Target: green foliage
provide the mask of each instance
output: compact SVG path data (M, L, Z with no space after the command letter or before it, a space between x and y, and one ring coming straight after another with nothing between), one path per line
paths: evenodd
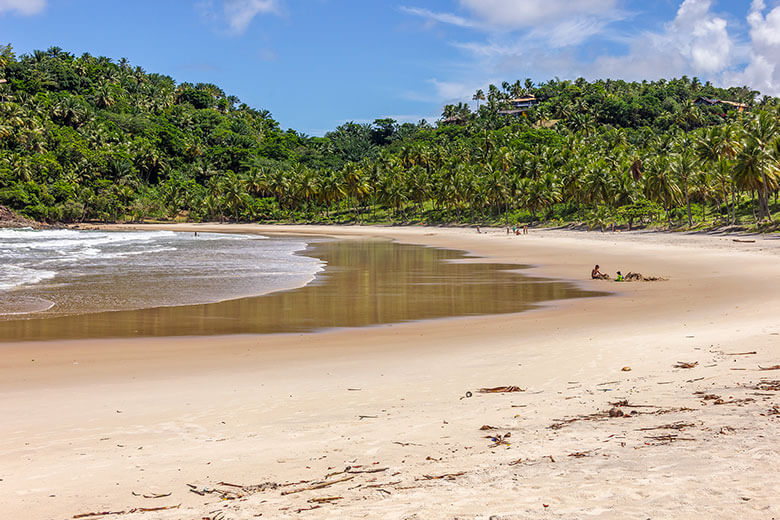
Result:
M701 225L706 221L720 224L770 220L780 181L780 148L777 100L743 87L721 89L688 77L650 82L553 80L535 86L531 80L507 82L473 94L476 107L461 103L446 106L440 124L402 123L385 117L370 124L346 123L318 138L282 129L267 111L250 108L211 83L176 84L171 77L147 72L126 62L87 54L77 57L56 47L17 57L10 46L0 46L0 100L0 202L33 218L47 221L174 219L220 219L327 222L474 222L484 224L587 222L597 228L618 225ZM534 95L538 103L521 115L502 115L516 97ZM701 96L748 104L743 114L728 104L695 103Z

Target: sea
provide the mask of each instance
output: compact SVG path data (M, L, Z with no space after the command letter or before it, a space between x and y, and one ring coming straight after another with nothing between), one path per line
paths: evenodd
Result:
M324 261L301 254L309 245L301 238L235 234L158 231L103 231L60 229L0 229L0 320L30 317L59 316L97 312L212 303L238 298L261 295L303 286L314 280L324 268Z

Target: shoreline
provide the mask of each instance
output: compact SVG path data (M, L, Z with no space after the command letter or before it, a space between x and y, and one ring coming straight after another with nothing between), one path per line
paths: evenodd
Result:
M11 497L10 512L34 512L36 518L59 517L100 510L180 504L182 509L156 512L154 518L196 517L225 506L237 516L297 517L295 510L313 506L305 500L329 495L345 497L307 514L313 518L368 516L405 518L417 513L436 518L475 517L524 518L541 515L568 518L598 515L603 518L776 516L778 485L766 480L779 452L780 421L766 411L779 402L774 391L750 390L761 378L780 374L755 368L780 362L776 315L780 302L772 282L780 272L775 257L780 249L770 238L752 245L693 238L684 245L659 237L616 236L587 239L573 233L535 231L526 237L437 228L296 229L310 233L385 236L403 241L470 251L490 262L532 264L529 275L581 279L595 262L612 274L616 269L669 277L668 282L609 284L616 296L559 302L531 313L388 325L373 329L352 329L278 337L248 336L100 341L100 354L90 342L32 347L46 362L6 349L0 386L2 394L4 473L0 491ZM316 479L349 465L388 467L376 480L391 494L364 487L351 490L337 483L330 489L282 495L277 490L247 494L247 501L222 503L215 494L193 495L185 484L219 489L218 481L248 484ZM562 420L602 413L622 398L654 409L622 407L642 414L618 419L598 415L549 429ZM498 434L512 432L512 444L492 446L479 428L494 425ZM526 392L479 395L476 388L516 384ZM134 497L130 491L173 493L168 501ZM723 396L719 407L692 394L702 390ZM66 471L74 463L85 469L75 478ZM698 362L692 369L673 368L678 361ZM355 485L370 486L363 474L354 475ZM604 287L606 282L581 281L584 287ZM685 423L680 429L638 430ZM667 441L644 438L670 433ZM461 473L441 480L422 477ZM719 490L716 482L729 482L729 490Z
M467 253L446 248L395 243L387 238L363 238L359 240L326 239L317 236L293 241L311 244L302 255L326 268L315 283L275 291L261 296L241 297L207 304L156 306L148 308L55 316L30 316L25 319L0 321L0 342L126 338L302 333L480 315L511 315L538 308L546 302L582 297L597 297L606 293L583 290L568 282L529 277L524 272L524 266L513 264L498 264L471 258ZM175 276L175 267L168 270Z
M17 267L37 274L32 281L20 275L9 279L5 291L6 298L0 298L0 329L7 321L42 320L102 314L208 305L263 296L297 289L311 284L325 267L315 256L305 253L323 238L291 236L281 241L268 239L260 234L228 234L214 233L200 240L180 231L175 243L153 242L161 237L142 237L137 240L101 241L101 237L90 236L87 232L79 235L31 236L30 240L5 244L8 249L18 248L47 253L56 249L60 256L22 258L21 266L38 261L37 269ZM222 258L206 258L204 262L182 266L181 257L172 252L185 251L203 256L221 239L245 242L244 251L231 244L231 252L248 256L246 260L261 265L269 261L275 266L264 268L289 272L271 273L260 270L242 274L245 280L250 276L253 283L231 283L216 287L208 283L209 279L231 277L235 272L219 267L222 262L232 260L223 251ZM154 258L152 266L156 276L143 272L149 265L123 265L125 258L146 258L148 254L163 254ZM91 275L93 264L79 272L78 261L91 264L93 258L106 262L100 275ZM115 243L128 243L131 248L142 248L144 243L154 243L151 249L116 252ZM23 305L29 301L47 304L27 311ZM105 271L111 272L112 289L103 290L107 284ZM76 230L64 228L45 231L53 232L80 233ZM269 249L254 248L251 244L270 243ZM139 273L145 291L136 290ZM52 242L64 241L59 250L48 244ZM85 285L97 288L78 294ZM12 256L10 260L12 270L19 259ZM80 249L75 244L82 240L88 244ZM277 277L271 285L265 280L273 275ZM151 292L167 295L149 298ZM110 264L112 258L122 258L116 264ZM3 339L4 330L0 330L0 343ZM248 241L254 237L263 241ZM108 299L99 297L109 293Z

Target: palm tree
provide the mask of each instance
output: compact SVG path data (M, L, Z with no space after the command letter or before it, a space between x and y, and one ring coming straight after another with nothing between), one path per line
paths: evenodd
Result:
M661 202L666 213L669 224L671 226L671 207L678 201L682 194L682 192L676 178L670 174L669 159L664 156L658 156L650 160L646 169L645 185L646 195L650 200Z
M472 99L473 100L477 102L477 109L478 111L480 105L480 101L485 101L486 98L483 90L479 88L473 96Z
M684 146L677 155L672 156L670 166L671 170L682 182L682 189L685 199L687 210L688 225L692 227L692 220L691 207L689 193L689 180L695 172L696 160L690 147Z
M757 217L759 221L765 218L768 213L768 207L765 192L770 186L775 187L778 173L777 164L769 158L756 139L749 137L735 159L734 170L734 181L739 189L759 192L759 212Z
M770 152L773 142L778 138L778 126L776 118L766 112L761 112L758 116L751 119L748 125L746 140L746 148L750 147L754 154L753 158L761 183L759 194L759 211L761 219L772 219L768 204L768 189L770 180L777 172L777 163L773 161Z
M219 203L232 214L234 220L238 220L240 212L248 202L248 196L243 182L234 172L229 171L219 179Z

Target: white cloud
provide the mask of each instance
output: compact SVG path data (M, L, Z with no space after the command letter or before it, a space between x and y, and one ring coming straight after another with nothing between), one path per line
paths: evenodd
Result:
M728 31L727 21L711 12L711 0L685 0L680 6L674 19L665 25L661 32L643 32L630 43L628 53L620 56L603 55L595 59L586 69L584 77L616 77L629 80L669 78L683 75L713 77L732 66L735 60L735 44Z
M239 34L245 32L251 22L257 14L279 13L279 6L277 0L223 0L223 11L230 28L232 32Z
M20 14L25 15L33 15L42 11L46 6L46 0L0 0L0 14L9 11L15 11Z
M747 85L768 95L780 96L780 70L777 65L780 61L780 6L776 7L765 14L766 6L762 0L753 0L747 19L750 29L749 34L750 42L748 62L743 70L725 74L725 80L733 84Z
M732 47L732 42L727 30L727 22L722 18L710 14L711 0L685 0L679 9L675 19L667 30L665 37L684 57L688 58L694 70L707 73L717 72L728 66Z
M247 30L250 24L255 17L262 14L281 14L280 0L201 0L194 6L203 18L213 23L220 25L226 24L230 32L237 35L242 34Z
M737 56L737 47L729 33L727 21L711 12L711 0L684 0L676 12L675 17L658 32L644 31L628 41L628 51L621 55L603 54L588 62L580 60L570 51L589 36L601 33L610 20L572 19L557 26L560 32L547 30L550 39L563 39L562 45L534 45L537 30L530 31L527 37L513 45L503 46L490 42L486 44L466 44L460 46L478 55L499 57L491 63L505 71L520 70L527 74L529 63L536 77L543 79L553 76L599 78L609 77L630 80L653 79L685 75L714 77L734 66Z
M462 10L467 11L470 16L462 16L452 13L435 12L428 9L413 7L400 7L403 12L426 19L430 24L441 23L459 27L477 29L495 36L514 37L513 44L481 46L478 51L483 54L495 49L498 54L506 53L506 47L526 46L525 40L544 40L548 46L561 47L578 44L595 35L602 33L607 25L626 16L621 10L616 7L617 0L580 0L576 3L569 0L459 0ZM515 33L517 31L525 32L519 39ZM468 46L472 44L456 44Z
M533 27L540 23L561 20L566 20L586 15L601 18L610 13L616 7L616 0L580 0L573 2L569 0L460 0L461 6L472 12L474 16L492 27L498 28L513 29Z
M427 19L432 22L438 22L463 27L475 27L476 24L472 21L462 17L449 13L438 13L427 9L402 6L400 11Z
M654 31L642 26L642 17L623 11L623 0L590 1L542 0L459 0L458 24L441 15L421 10L408 12L439 23L448 23L471 29L468 39L450 43L468 56L459 66L448 65L451 75L442 75L429 82L439 102L468 101L477 85L485 85L488 77L511 81L529 76L541 82L554 77L573 79L580 76L590 79L606 78L634 80L695 76L722 86L747 85L763 93L780 97L780 2L760 0L745 2L744 18L739 20L739 14L721 15L717 8L728 0L678 0L677 9L667 22ZM598 54L582 53L582 44L596 36L621 43L620 50L603 50ZM633 33L612 34L608 26L616 21L636 20ZM590 53L598 47L586 48Z
M447 100L454 100L463 99L472 95L478 87L474 88L473 85L469 85L459 82L446 82L433 79L429 81L435 88L438 99Z

